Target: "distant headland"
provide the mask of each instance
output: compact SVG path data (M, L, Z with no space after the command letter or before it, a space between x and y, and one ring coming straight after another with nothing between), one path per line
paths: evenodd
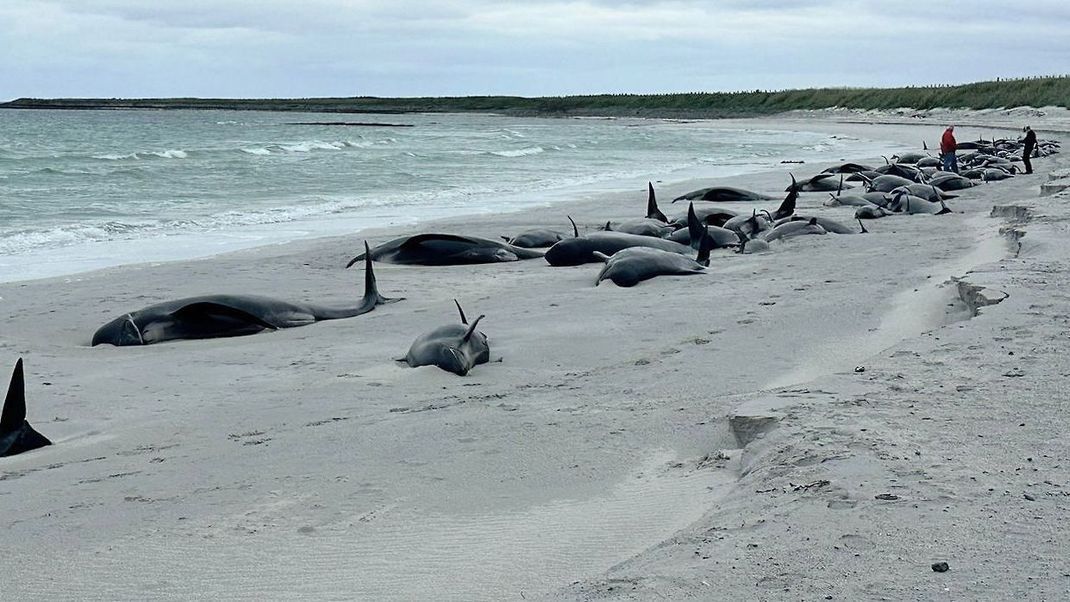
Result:
M869 110L908 107L918 109L950 108L977 109L1054 106L1070 108L1070 76L1062 75L987 81L958 85L914 86L894 88L821 88L774 91L704 92L653 94L610 94L540 97L492 96L384 98L367 96L323 98L263 99L186 98L64 98L50 99L22 98L0 104L0 108L16 109L120 110L133 109L156 110L239 110L378 114L475 112L533 116L588 116L700 118L750 117L796 110L813 110L834 107Z

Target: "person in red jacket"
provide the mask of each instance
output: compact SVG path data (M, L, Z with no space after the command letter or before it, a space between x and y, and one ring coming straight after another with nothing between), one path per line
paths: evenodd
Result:
M957 142L954 136L954 125L949 125L945 130L942 137L940 146L942 170L958 173L957 156L956 158Z

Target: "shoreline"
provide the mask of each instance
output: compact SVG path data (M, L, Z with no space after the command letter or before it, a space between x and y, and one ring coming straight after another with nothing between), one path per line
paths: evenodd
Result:
M894 216L874 222L867 236L830 235L785 241L765 255L717 254L706 275L659 278L630 289L592 285L597 267L551 268L540 260L495 265L430 268L376 264L382 294L408 298L360 317L245 337L168 343L142 348L87 348L91 330L118 314L160 300L229 289L329 303L359 295L360 270L340 270L359 245L358 236L306 240L190 261L121 266L66 278L0 283L8 323L0 343L5 360L26 355L30 421L58 445L6 459L0 472L0 504L9 536L23 543L8 567L17 591L107 597L139 592L174 598L216 594L253 599L298 593L312 598L343 590L353 596L406 599L431 594L475 598L777 597L801 592L855 599L890 590L895 598L935 595L951 581L976 598L980 568L999 576L1014 567L976 558L971 570L950 554L978 535L946 527L949 519L987 527L962 485L997 459L989 450L966 463L938 462L941 426L970 446L995 440L967 439L972 421L1001 419L998 408L977 412L952 385L1026 382L984 375L997 356L933 339L1003 336L1008 301L975 316L943 273L980 261L975 224L996 235L1004 222L984 217L992 208L1034 194L1041 174L968 190L954 202L952 216ZM432 368L402 369L393 362L419 332L453 319L452 298L483 315L493 358L462 380ZM449 219L433 224L489 237L527 226L558 225L565 207L543 207L514 214ZM933 535L940 532L953 571L943 581L902 578L921 558L888 567L888 556ZM641 212L646 191L607 192L567 206L577 221L588 225ZM1056 302L1034 309L1007 271L986 267L967 282L989 287L986 277L1005 279L1019 319L1040 322ZM821 167L809 164L715 181L772 192L783 189L786 171L808 173ZM1026 256L1012 265L1028 276L1061 247L1029 236ZM823 208L821 193L805 193L799 209L844 220L848 208ZM918 390L957 406L950 416L931 406L910 407ZM1021 525L1027 535L1009 544L1030 558L1047 555L1019 547L1054 524ZM683 210L667 202L693 182L658 187L663 212ZM873 494L909 489L905 504L874 503ZM906 144L918 136L916 127L878 126ZM1044 356L1023 339L1016 347L1030 375L1030 357ZM1059 349L1036 328L1013 334ZM937 463L911 473L914 448ZM63 550L48 545L57 532L78 533ZM1048 560L1047 591L1058 591L1058 568ZM904 458L889 486L886 455ZM1045 465L1055 483L1070 482L1053 460ZM1039 174L1067 161L1058 155L1037 163ZM591 509L616 509L606 523L590 519ZM795 369L805 381L770 389ZM877 341L877 354L853 346L868 337ZM905 325L897 310L929 317ZM832 129L859 132L871 127L836 123ZM967 509L943 516L939 508L960 503ZM1066 457L1051 437L1048 458ZM1041 412L1052 430L1066 419ZM398 230L385 228L361 234L386 237ZM1046 510L1057 521L1059 508L1054 497ZM1044 271L1055 287L1069 279ZM937 420L916 424L918 409ZM890 537L898 528L908 533L904 543ZM955 478L941 491L948 469Z
M108 269L120 266L206 259L223 254L302 241L310 241L385 230L402 232L412 228L477 218L488 213L485 208L473 207L451 215L442 213L457 210L452 208L414 207L410 216L383 213L378 209L366 207L346 214L326 214L310 218L274 223L252 224L230 229L168 234L156 238L116 239L59 247L43 248L10 256L0 263L0 282L21 282L52 277L73 278L100 269ZM517 214L552 206L567 206L571 203L597 202L603 198L626 194L633 188L645 187L647 181L669 186L701 186L703 182L724 177L743 178L785 168L805 168L805 164L786 164L782 161L755 159L745 164L705 164L701 162L671 171L631 177L609 176L596 181L558 186L539 192L529 191L501 197L498 213ZM690 127L738 130L751 129L754 124L780 124L780 121L746 120L703 120L694 122ZM798 131L796 122L784 122L782 127L759 128L777 131ZM815 151L800 150L790 157L806 156L810 160ZM885 146L878 140L872 140L866 146Z
M348 235L342 229L359 236L362 232L398 231L479 217L488 213L484 210L473 209L455 215L411 218L369 216L356 213L342 217L324 215L316 218L247 226L222 232L169 233L162 237L103 241L70 246L39 249L10 256L2 271L13 275L25 273L29 276L0 276L0 282L19 282L51 278L76 278L96 271L125 265L154 264L178 261L200 261L232 252L312 241ZM782 169L805 171L808 165L822 165L812 159L810 164L794 164L794 157L807 154L802 152L780 160L755 160L741 169L735 165L696 165L670 172L603 180L594 183L574 184L541 192L538 202L527 206L509 206L502 212L522 218L526 212L537 212L550 206L590 202L627 194L631 188L645 186L646 181L652 181L660 186L701 187L706 182L730 177L740 179ZM792 119L746 120L695 120L692 127L746 129L756 123L771 124L768 128L782 132L797 132L799 121ZM895 151L896 144L873 136L871 145L882 145ZM536 196L535 191L517 193L517 199ZM816 133L832 133L835 124L826 132L819 127ZM138 249L141 259L134 259L133 249ZM374 225L362 227L361 222L371 221ZM901 139L902 148L907 148L905 139ZM63 267L50 267L58 262ZM837 158L845 160L849 154Z

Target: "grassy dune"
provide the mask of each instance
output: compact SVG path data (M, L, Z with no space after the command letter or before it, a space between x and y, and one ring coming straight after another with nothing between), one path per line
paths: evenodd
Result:
M624 94L542 97L486 96L391 98L367 97L286 99L218 99L196 98L124 99L40 99L24 98L1 104L0 108L101 109L214 109L368 113L439 112L492 112L525 115L567 116L578 115L689 117L719 117L767 115L786 111L838 107L861 109L886 109L909 107L918 109L947 108L977 109L1024 106L1058 106L1070 108L1070 76L1048 76L1032 78L989 81L958 85L891 88L822 88L780 91L754 91L723 93Z

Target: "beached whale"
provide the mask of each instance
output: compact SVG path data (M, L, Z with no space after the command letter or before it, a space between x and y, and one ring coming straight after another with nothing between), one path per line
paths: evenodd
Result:
M868 206L861 206L856 209L854 216L856 220L867 219L878 219L893 214L881 207L882 206L873 205Z
M370 255L366 253L365 290L363 298L357 306L346 308L328 308L310 304L292 303L258 295L206 295L164 302L128 313L106 324L95 332L91 345L109 344L119 346L146 345L170 340L215 338L248 335L270 330L302 326L319 321L354 317L372 311L377 305L396 302L403 298L385 298L378 292Z
M734 231L742 241L743 235L749 236L753 236L770 227L769 218L772 218L764 210L760 215L755 209L750 216L738 216L731 219L723 225L724 229Z
M36 431L26 420L25 384L23 366L23 361L20 357L15 365L7 392L0 420L0 457L14 455L42 447L51 445L51 441Z
M951 212L942 199L937 202L931 202L924 198L908 194L904 191L900 191L894 195L891 203L888 208L895 212L911 214L924 214L943 215Z
M905 152L898 155L893 155L892 160L898 164L916 164L921 160L929 156L928 154L920 152Z
M865 233L866 231L859 221L862 230L856 230L830 218L824 217L816 217L795 215L784 219L776 223L774 227L791 222L804 222L815 223L820 226L828 233L841 234L848 234Z
M617 252L627 248L636 247L656 248L684 255L690 255L692 251L691 247L670 240L611 231L596 231L580 237L563 240L552 246L545 254L546 261L552 266L572 266L601 261L595 254L596 252L611 256Z
M804 235L814 234L823 235L827 233L825 229L817 223L817 218L812 218L806 221L790 221L782 224L762 234L761 239L767 242L771 242L778 239Z
M489 362L489 344L485 334L476 330L477 325L486 316L480 315L470 325L458 301L454 300L460 316L460 323L441 326L419 336L412 344L405 358L400 359L412 367L432 365L461 376L466 376L474 366Z
M740 215L739 212L710 205L695 207L693 201L689 206L688 210L674 217L670 223L676 228L687 228L689 216L693 206L693 211L701 222L713 226L722 227L730 220Z
M709 239L711 249L738 246L739 239L736 232L722 227L708 225L699 218L693 202L689 206L687 216L687 227L678 229L667 238L676 243L687 245L696 250L700 249L702 241Z
M930 184L923 184L915 183L909 185L898 187L889 192L893 195L901 191L919 197L924 198L932 202L937 202L942 199L952 199L957 197L941 190Z
M512 237L502 236L503 240L510 245L523 248L548 248L557 242L566 238L565 234L556 230L544 228L534 228L522 232ZM567 216L573 227L573 236L579 237L577 226L570 216Z
M897 175L885 174L874 179L868 183L868 192L889 192L896 188L906 186L910 186L914 181Z
M429 233L393 239L355 257L347 263L346 269L367 256L376 261L407 265L441 266L452 265L465 265L514 261L542 257L543 252L514 246L505 242L469 236Z
M748 190L726 186L716 186L701 189L687 193L676 198L672 202L674 203L681 200L698 201L723 202L745 202L774 200L774 197Z
M827 168L822 172L825 173L836 174L845 173L843 174L872 171L874 167L848 162Z
M862 207L875 205L863 196L855 194L844 194L838 195L829 192L830 199L823 203L827 207L844 206L849 206Z
M638 235L662 238L670 234L675 230L674 226L656 219L644 218L636 218L616 222L608 221L601 229L604 231L612 231Z
M853 188L853 185L845 183L843 174L833 173L822 173L798 182L793 181L793 184L784 190L789 191L793 189L805 192L816 192L839 191L846 189Z
M740 237L740 244L737 250L738 254L751 254L763 252L770 250L769 243L760 238L751 238L741 232Z
M596 286L606 279L621 287L631 287L643 281L662 275L690 275L704 272L709 263L710 245L705 242L699 250L697 259L692 259L683 255L659 249L644 247L635 247L622 250L610 256L595 252L597 257L606 262L596 280ZM709 241L706 237L703 241Z
M921 170L917 167L912 165L898 164L892 164L877 167L874 171L882 175L889 175L901 177L913 182L918 181Z
M953 173L939 172L926 182L944 191L960 190L971 187L975 185L970 179Z

